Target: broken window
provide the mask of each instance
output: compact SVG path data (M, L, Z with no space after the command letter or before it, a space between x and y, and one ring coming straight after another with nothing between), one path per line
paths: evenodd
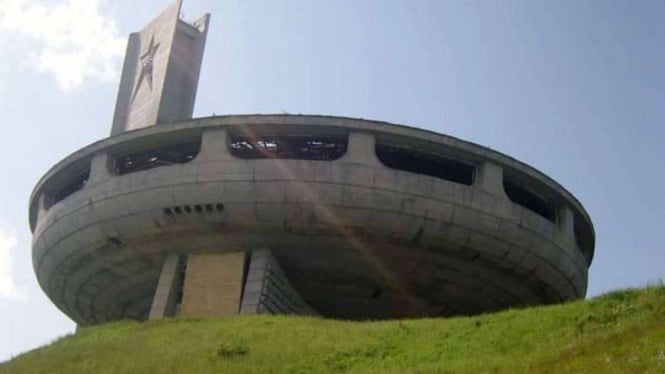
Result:
M234 156L247 159L266 158L300 159L307 160L329 161L339 159L346 153L348 138L336 136L269 136L254 138L235 136L231 136L230 145L230 153Z
M159 147L115 158L114 166L114 171L115 175L122 175L168 165L183 164L192 161L198 154L201 146L200 142L192 142Z
M443 157L439 155L418 151L407 148L391 145L378 143L376 146L376 154L380 161L387 167L430 176L449 181L466 185L471 185L473 182L475 167L469 164Z
M62 200L76 192L84 188L87 183L89 179L90 173L90 169L88 168L78 173L75 177L70 179L66 184L59 189L54 192L52 196L52 205Z
M544 199L528 190L515 183L504 179L503 186L506 194L511 201L555 223L555 208Z

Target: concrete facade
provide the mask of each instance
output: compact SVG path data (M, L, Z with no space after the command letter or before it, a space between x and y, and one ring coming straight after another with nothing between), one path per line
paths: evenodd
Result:
M30 226L33 233L32 261L40 286L56 306L82 327L130 317L141 320L179 315L199 316L269 313L301 314L350 319L372 319L476 314L516 306L556 303L584 297L596 239L592 223L582 204L562 186L531 166L485 147L442 134L385 122L329 116L283 115L241 115L191 119L209 14L191 25L179 20L180 0L139 33L130 36L111 136L78 150L51 168L36 185L30 200Z
M167 254L165 258L153 298L149 316L150 319L154 319L168 317L174 317L177 313L178 299L179 289L182 284L182 274L181 270L182 266L181 256L177 254Z
M284 314L307 315L318 315L318 313L305 302L291 284L271 252L267 249L252 250L244 288L240 313L245 314Z
M584 208L568 191L540 172L503 154L456 138L407 127L366 120L319 116L270 115L211 117L115 135L79 150L49 170L32 194L30 219L33 232L33 261L40 284L57 306L83 326L121 318L148 318L166 254L175 252L185 256L203 250L224 254L224 248L246 251L269 247L284 274L305 303L324 316L347 318L380 318L470 314L514 306L560 302L585 296L588 270L593 255L594 229ZM241 159L230 153L230 136L248 133L263 136L303 135L316 137L327 135L343 136L349 143L341 159L326 161L287 159ZM437 178L387 167L376 157L376 142L389 142L408 148L427 150L474 165L474 180L469 186ZM185 139L198 139L202 147L192 161L117 176L112 165L122 153L175 144ZM521 181L556 206L557 217L551 221L510 200L501 186L506 175ZM72 176L91 168L86 186L55 203L51 196Z
M183 295L181 315L200 317L235 314L239 313L243 288L246 256L244 252L228 252L226 253L214 253L192 254L188 256L186 274L183 289Z
M179 0L162 13L140 32L130 34L122 72L112 127L112 135L161 123L166 123L188 119L192 117L204 47L208 29L210 15L207 14L190 24L179 19L183 0Z

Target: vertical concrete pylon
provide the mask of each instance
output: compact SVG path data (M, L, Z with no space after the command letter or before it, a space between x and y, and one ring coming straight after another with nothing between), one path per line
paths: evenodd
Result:
M376 155L375 148L376 143L374 134L362 132L350 132L346 154L341 158L340 162L351 162L377 166L381 164Z
M481 163L477 169L477 173L476 188L498 197L507 198L503 185L503 168L500 166L490 162L486 161Z
M307 315L318 315L318 313L305 302L290 282L269 249L259 249L251 252L240 313L245 314L284 314Z
M225 160L232 160L236 159L230 154L228 147L228 134L226 130L207 130L203 132L202 137L201 151L194 161L199 162L205 162Z
M172 253L166 256L163 262L162 268L154 295L149 317L149 319L152 319L175 316L176 312L177 298L180 284L182 283L180 267L181 266L180 255Z
M91 162L90 170L90 174L88 182L89 185L93 185L98 183L103 182L111 178L112 176L110 169L109 155L106 152L96 153Z
M574 239L575 235L574 230L574 216L572 211L568 205L563 205L558 208L557 217L557 222L560 230L563 235Z
M185 22L180 19L182 0L178 0L140 31L130 34L126 51L114 115L111 136L126 131L133 130L161 123L168 123L188 119L192 117L205 43L207 36L210 15L206 14L192 23Z

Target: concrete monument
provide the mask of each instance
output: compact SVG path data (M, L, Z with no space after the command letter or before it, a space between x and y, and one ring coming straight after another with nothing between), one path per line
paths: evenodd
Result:
M180 20L182 0L179 0L139 32L130 34L120 84L111 134L142 128L160 123L167 123L190 119L192 116L201 65L210 16L208 13L191 24Z
M233 115L191 119L209 15L190 25L178 19L180 0L140 32L130 36L111 136L78 150L51 168L37 184L30 199L30 224L33 234L32 260L40 285L51 300L79 325L92 325L123 318L146 319L179 315L204 316L241 313L288 313L352 319L371 319L475 314L523 305L557 303L584 297L595 244L593 224L581 203L561 185L533 167L494 150L453 137L416 128L370 120L310 115Z

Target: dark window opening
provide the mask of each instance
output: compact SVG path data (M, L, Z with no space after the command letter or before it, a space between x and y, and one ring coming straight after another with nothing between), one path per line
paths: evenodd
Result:
M247 159L268 158L297 159L325 161L329 161L339 159L346 153L348 139L346 137L324 136L269 136L252 139L247 137L232 136L230 142L230 153L234 156Z
M531 192L514 183L504 180L503 185L506 194L511 201L555 223L555 209L547 201Z
M585 256L589 262L591 261L593 244L593 236L586 230L582 226L579 221L577 217L575 217L574 232L575 237L575 241L578 247L582 252Z
M87 183L89 179L90 173L90 169L86 169L86 170L80 173L76 176L68 181L68 183L58 190L53 194L53 204L54 204L66 198L76 192L84 188Z
M382 144L376 144L376 154L380 161L387 167L430 176L449 181L466 185L471 185L473 182L475 167L472 165L432 154L395 146Z
M213 204L196 204L192 206L188 205L181 206L169 207L163 209L164 214L168 216L176 215L180 215L183 213L191 214L193 212L199 213L203 213L205 207L205 211L209 213L214 212L214 208L219 212L223 212L225 206L221 203L216 203L213 209Z
M163 166L178 164L183 164L192 161L198 155L201 145L199 141L195 143L188 143L165 146L115 158L114 171L116 175L122 175L130 173L137 172Z
M176 299L175 301L176 305L176 309L179 309L179 306L181 306L183 299L184 284L187 267L187 256L180 256L179 263L179 269L177 289Z

